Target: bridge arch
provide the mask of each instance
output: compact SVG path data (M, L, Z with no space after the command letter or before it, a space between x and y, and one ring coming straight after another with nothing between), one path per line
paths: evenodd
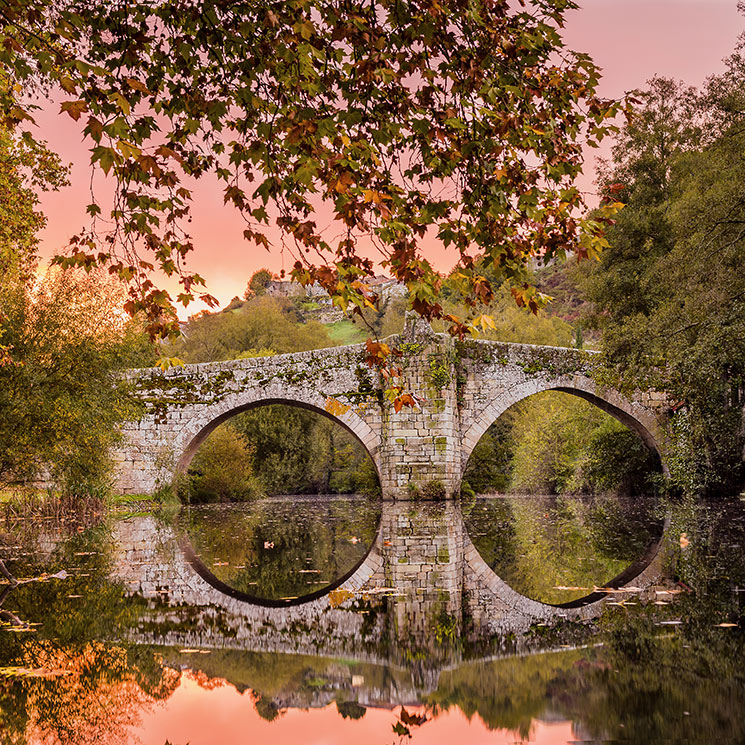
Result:
M499 395L478 414L464 435L462 441L462 469L464 470L470 456L476 445L487 430L505 411L515 404L535 394L550 391L563 392L585 399L615 418L637 434L647 446L658 454L664 472L668 473L663 450L664 437L658 417L653 411L638 403L630 401L618 391L597 385L591 378L581 375L572 375L549 379L543 378L530 379L516 385Z
M263 388L229 395L220 401L201 409L190 419L182 423L180 430L171 443L171 447L174 457L174 476L184 473L201 445L211 432L224 422L241 413L264 405L279 404L307 409L324 416L342 427L354 436L363 446L370 456L380 477L380 438L360 415L350 407L339 404L335 399L325 398L318 394L308 393L307 389L299 390L285 389L280 393Z

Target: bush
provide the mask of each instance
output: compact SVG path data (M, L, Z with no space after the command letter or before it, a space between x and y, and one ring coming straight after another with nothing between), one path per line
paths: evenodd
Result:
M581 479L592 493L611 492L631 496L639 496L655 491L655 477L659 472L659 459L656 453L648 448L636 434L613 422L608 422L593 432L580 469Z
M194 503L203 503L237 501L244 501L261 496L261 488L253 473L252 463L254 451L244 437L230 426L224 425L216 429L204 442L190 465L185 483L180 495L182 500Z

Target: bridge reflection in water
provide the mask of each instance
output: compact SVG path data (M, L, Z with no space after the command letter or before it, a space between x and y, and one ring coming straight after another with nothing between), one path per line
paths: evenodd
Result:
M283 601L253 598L226 585L199 558L178 526L147 516L118 521L113 529L116 546L113 575L124 582L129 594L148 598L148 607L132 635L132 641L163 646L273 652L352 659L358 662L406 666L414 676L414 684L421 692L434 690L441 672L458 664L477 647L489 654L520 652L518 639L533 625L587 620L597 616L606 602L617 602L617 593L600 592L563 606L552 606L531 599L510 588L485 562L467 534L459 503L451 502L383 502L379 531L368 554L347 576L312 596ZM662 552L655 543L640 560L608 585L640 592L651 592L661 577Z

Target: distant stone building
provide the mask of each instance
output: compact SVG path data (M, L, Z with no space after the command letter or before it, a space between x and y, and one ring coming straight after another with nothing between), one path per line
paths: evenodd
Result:
M285 297L305 297L321 304L331 304L331 299L323 288L317 283L304 287L297 282L284 280L272 280L266 286L266 292L268 296L280 298ZM365 283L379 295L382 301L394 297L404 297L407 292L405 285L384 275L377 275L367 279Z

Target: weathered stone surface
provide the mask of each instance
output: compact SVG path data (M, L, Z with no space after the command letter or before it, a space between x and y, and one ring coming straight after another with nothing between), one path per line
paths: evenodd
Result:
M125 441L115 456L117 488L123 493L149 493L172 482L177 473L184 471L201 443L214 428L235 414L263 404L284 403L312 409L338 422L355 435L369 452L379 473L384 499L405 499L432 480L441 481L447 496L456 495L468 457L484 432L508 407L533 394L548 390L564 391L589 400L637 432L646 443L660 453L664 467L666 400L646 392L629 398L593 379L595 356L580 350L483 341L456 342L447 335L433 333L420 325L389 341L401 349L402 386L418 395L419 405L396 412L384 396L379 381L364 361L364 344L269 357L189 365L164 370L154 369L132 371L130 376L147 409L143 418L124 427Z
M537 621L584 620L598 615L613 594L575 608L551 606L525 597L511 588L485 563L470 539L457 502L384 502L378 535L369 553L349 577L324 596L305 601L301 598L279 607L267 607L244 597L227 595L222 584L205 566L195 570L195 560L174 528L150 516L120 520L114 526L113 576L132 594L149 599L156 616L146 619L148 627L165 630L176 627L168 643L186 646L220 646L267 651L342 655L382 662L390 655L405 657L413 649L428 649L431 655L451 654L453 647L436 638L438 631L452 638L487 639L494 635L521 634ZM663 557L654 549L623 586L644 589L659 583ZM176 623L184 612L189 622Z

